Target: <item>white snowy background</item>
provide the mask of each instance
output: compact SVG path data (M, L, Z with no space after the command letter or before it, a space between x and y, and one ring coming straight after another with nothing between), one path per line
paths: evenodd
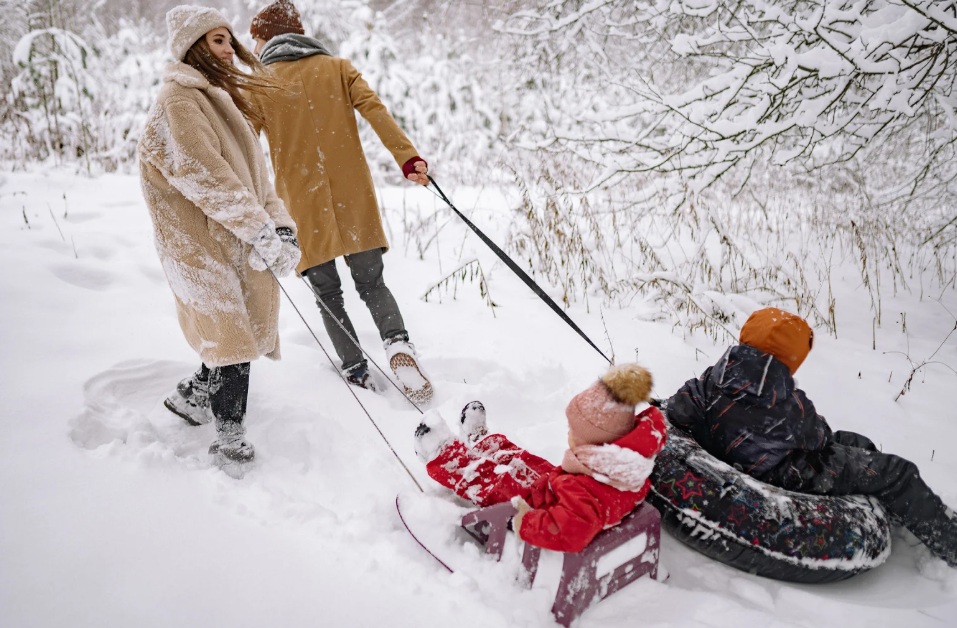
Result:
M393 389L377 394L347 388L314 338L332 353L310 291L294 277L281 282L306 321L283 296L280 327L284 360L254 362L247 423L258 461L241 482L211 467L206 453L213 427L190 427L162 407L162 399L199 364L182 339L157 255L131 152L164 61L162 15L168 2L97 3L92 21L82 1L56 0L57 16L45 22L43 2L5 3L9 18L0 27L10 45L0 66L11 85L0 118L0 626L550 626L554 583L544 578L529 592L513 584L515 562L491 563L455 541L441 547L464 567L451 576L412 541L397 518L393 501L401 493L452 539L454 515L463 508L429 480L411 448L420 413ZM455 205L511 252L598 345L619 362L637 359L655 373L655 396L666 397L717 359L750 311L769 303L807 313L817 329L815 348L796 378L834 428L867 433L884 450L912 459L947 503L957 507L957 297L954 268L953 93L929 99L940 110L920 115L902 73L884 81L889 102L927 124L899 125L834 170L809 171L758 152L710 189L689 172L660 172L629 179L623 173L686 129L650 115L655 109L631 81L635 76L673 86L701 68L684 62L669 76L645 58L603 53L635 45L619 17L634 13L629 2L505 2L474 10L497 25L467 19L446 3L302 0L303 17L354 60L415 140ZM391 243L385 273L437 395L430 406L452 422L467 401L483 400L491 428L557 463L565 447L564 404L601 374L606 363L511 273L430 190L398 182L395 165L371 139L367 142ZM741 573L697 554L664 534L661 561L667 582L638 581L585 613L578 626L952 626L957 624L957 572L935 559L908 534L897 530L889 562L843 583L813 586L782 583ZM908 42L918 20L900 21L900 4L883 2L862 41ZM346 280L347 306L371 359L386 364L371 319ZM258 3L235 0L222 7L242 32ZM928 153L938 155L915 197L898 202ZM734 152L719 141L685 161L707 165ZM673 43L694 51L694 39L652 20ZM735 125L758 125L752 105L733 108ZM717 3L673 3L672 15L710 10ZM649 74L623 72L625 62L651 63ZM691 101L691 110L705 118L721 108ZM828 65L827 53L805 53L802 61ZM427 491L422 497L389 446ZM565 194L604 177L588 195ZM935 19L948 26L955 18L933 6ZM829 65L832 79L849 70ZM780 45L770 55L791 59Z
M280 315L284 360L254 362L247 423L258 461L241 482L210 466L206 453L213 427L190 427L162 407L163 397L198 364L180 335L136 177L127 175L80 176L45 170L2 176L0 236L3 422L0 434L0 624L7 626L551 626L549 590L524 591L512 583L514 572L474 559L474 572L449 575L411 540L396 518L394 496L418 492L287 300ZM454 223L442 236L443 259L408 256L399 237L387 257L387 280L397 294L410 331L437 391L431 406L451 421L467 401L480 398L488 408L490 426L557 463L565 444L564 404L603 372L605 362L489 253L476 238ZM949 569L901 532L887 564L840 584L801 586L754 577L713 562L664 536L661 558L668 582L638 581L583 615L580 626L823 626L949 626L957 613L957 570ZM931 355L953 327L957 298L949 292L941 302L905 294L892 301L893 311L906 315L908 332L879 330L874 351L867 313L851 312L839 322L848 332L839 340L821 336L797 378L833 426L870 434L882 448L917 461L926 480L951 504L957 504L957 431L953 411L954 373L938 363L920 369L909 392L894 402L913 360ZM657 395L664 397L719 357L724 348L707 338L683 338L666 323L644 321L636 307L588 312L576 306L568 312L590 336L622 360L637 359L654 371ZM439 497L411 450L420 414L393 389L381 395L359 390L358 398L428 494ZM419 298L460 254L482 259L498 308L489 310L474 283L461 285L456 300ZM458 189L452 199L481 223L489 223L507 200L497 193ZM442 214L447 212L428 191L411 186L381 189L386 207L414 204ZM282 283L328 351L332 351L309 291L295 278ZM384 365L375 329L353 290L346 293L361 340L373 359ZM854 271L834 288L847 300L860 290ZM957 364L953 336L935 356L943 363Z

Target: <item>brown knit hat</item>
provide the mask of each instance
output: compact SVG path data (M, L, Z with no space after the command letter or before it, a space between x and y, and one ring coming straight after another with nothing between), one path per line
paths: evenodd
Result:
M754 311L740 331L740 342L766 352L770 354L785 364L793 375L806 358L813 344L813 332L805 320L794 314L773 307Z
M277 0L263 9L253 18L250 28L250 33L254 39L259 39L267 41L278 35L290 33L305 35L299 12L293 4L287 0Z
M602 444L614 441L631 431L635 426L635 405L648 400L653 384L651 374L637 363L611 367L599 381L572 398L566 409L570 436L579 444Z

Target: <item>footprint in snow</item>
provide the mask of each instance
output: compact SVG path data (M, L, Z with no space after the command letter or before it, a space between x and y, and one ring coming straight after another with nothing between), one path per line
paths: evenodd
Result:
M147 360L134 360L120 363L90 378L84 386L85 405L81 413L69 422L69 434L74 443L80 447L102 454L128 456L146 463L177 460L191 467L206 467L209 463L206 451L212 436L211 428L191 428L165 409L162 404L163 399L173 390L177 382L191 372L190 366L179 362Z
M56 277L64 282L81 288L98 291L106 290L113 285L115 278L113 273L94 268L78 263L74 259L74 263L59 263L50 265L49 269Z

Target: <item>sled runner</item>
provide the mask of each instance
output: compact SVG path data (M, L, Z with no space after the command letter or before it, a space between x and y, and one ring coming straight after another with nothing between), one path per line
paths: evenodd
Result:
M660 542L660 515L652 505L643 503L617 525L600 533L581 553L563 553L561 574L551 611L559 624L567 626L592 606L644 575L657 579ZM503 503L466 513L461 519L461 528L484 548L484 553L500 560L510 531L509 522L517 511L510 503ZM455 555L442 553L442 532L420 526L415 516L405 516L403 509L408 505L397 495L396 506L402 523L420 546L450 573L456 571ZM542 549L525 543L517 581L526 588L531 588L535 581Z
M401 495L397 495L395 502L396 508L400 521L418 545L424 550L442 566L446 570L450 573L454 573L454 569L448 565L451 561L447 557L445 561L429 548L430 543L428 533L423 531L416 523L416 519L412 517L408 517L403 512L403 508L401 499ZM438 547L438 544L434 544L433 547Z

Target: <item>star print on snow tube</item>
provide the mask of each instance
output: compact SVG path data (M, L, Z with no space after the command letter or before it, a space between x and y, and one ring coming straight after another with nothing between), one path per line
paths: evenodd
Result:
M820 496L795 493L762 483L713 457L677 428L670 427L667 445L657 456L648 500L661 511L663 527L680 541L711 558L733 567L766 577L793 582L818 583L839 581L882 564L890 554L890 524L887 514L876 500L863 496Z

